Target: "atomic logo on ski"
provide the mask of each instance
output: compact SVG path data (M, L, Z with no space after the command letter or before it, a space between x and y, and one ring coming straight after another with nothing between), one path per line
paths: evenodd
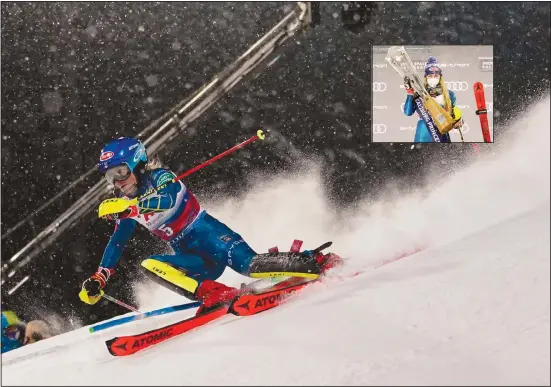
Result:
M298 290L304 287L308 284L316 281L312 281L306 282L300 284L258 294L248 294L240 296L233 305L231 309L232 313L241 316L246 316L255 314L272 308L280 304Z
M247 310L249 310L249 302L251 301L247 300L246 302L240 305L233 306L236 307L243 308Z
M106 344L109 351L113 356L127 356L186 332L203 325L215 319L227 314L229 307L225 306L208 313L190 318L164 327L140 334L131 336L117 337L107 341Z
M126 348L127 342L125 342L121 345L117 345L116 347L123 350L124 351L126 351Z
M164 330L156 331L153 333L135 340L132 345L132 349L138 349L146 344L148 346L172 337L173 333L172 327L171 327Z

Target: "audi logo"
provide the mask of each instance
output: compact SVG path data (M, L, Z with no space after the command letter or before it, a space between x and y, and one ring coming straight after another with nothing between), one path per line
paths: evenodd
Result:
M463 81L448 81L450 82L445 82L448 90L457 91L467 91L468 89L468 83Z
M373 127L373 133L376 134L382 134L386 133L387 129L386 125L384 124L374 124Z
M373 91L376 92L382 92L386 91L387 87L387 84L383 82L373 82Z
M493 110L493 103L488 103L487 106L487 112L492 112Z

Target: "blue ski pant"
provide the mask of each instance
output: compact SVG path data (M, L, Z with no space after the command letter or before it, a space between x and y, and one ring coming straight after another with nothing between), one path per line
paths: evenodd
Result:
M228 266L240 274L247 275L250 263L256 253L244 240L240 235L207 213L203 211L188 230L176 236L170 243L176 254L171 255L153 255L151 258L170 264L185 271L186 275L200 282L206 279L217 280Z

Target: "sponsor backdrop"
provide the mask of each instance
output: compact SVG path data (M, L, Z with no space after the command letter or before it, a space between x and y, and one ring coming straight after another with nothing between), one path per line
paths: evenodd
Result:
M473 89L473 85L477 80L484 84L488 114L489 127L492 141L493 137L493 45L436 45L434 46L404 46L420 76L424 76L424 67L429 56L435 56L442 70L444 79L449 90L455 91L457 99L456 104L462 110L465 123L462 130L464 142L483 142L479 118L476 114L476 103ZM398 74L385 60L386 55L390 46L373 46L372 93L373 108L372 142L413 142L417 122L420 118L416 112L413 116L406 116L403 112L404 103L407 95L403 81ZM459 132L455 129L450 132L451 142L462 142Z

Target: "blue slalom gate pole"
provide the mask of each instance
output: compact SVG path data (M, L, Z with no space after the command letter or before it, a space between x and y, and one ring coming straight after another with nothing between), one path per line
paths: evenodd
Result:
M124 324L129 322L143 319L159 315L190 309L201 306L201 302L193 302L174 306L167 307L131 316L128 316L98 324L89 328L89 332L92 333L112 327Z

